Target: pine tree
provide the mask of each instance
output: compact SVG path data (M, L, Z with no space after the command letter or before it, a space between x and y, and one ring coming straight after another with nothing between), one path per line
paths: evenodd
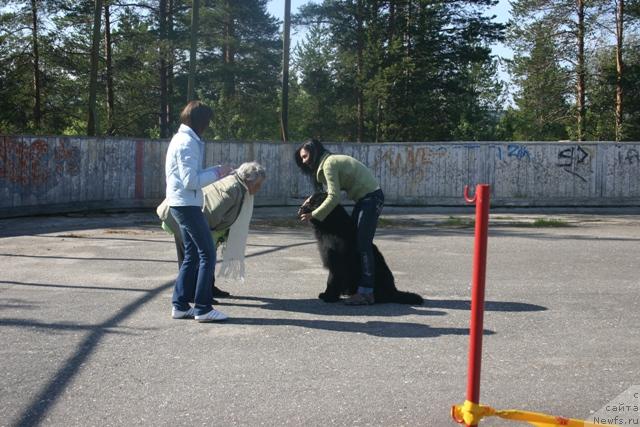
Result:
M513 139L518 140L555 140L567 138L566 128L569 124L570 113L571 109L568 100L571 94L569 83L570 71L561 66L561 57L550 35L549 27L543 23L534 23L522 29L532 36L527 38L531 44L521 45L516 46L514 58L511 64L511 72L514 82L519 89L514 96L516 109L509 109L504 120L503 127L510 127L514 130Z
M321 4L312 4L302 9L298 21L303 24L322 22L328 33L331 48L334 52L332 67L335 77L336 108L336 128L346 128L342 138L354 140L378 141L445 140L454 138L463 114L457 101L462 98L479 105L479 97L469 80L473 78L474 70L489 69L491 61L489 45L502 37L503 26L482 15L481 10L496 1L464 1L434 2L421 0L403 1L398 0L361 2L353 0L326 0Z
M201 52L198 91L199 97L215 107L213 130L215 137L225 139L243 139L260 138L279 139L278 90L280 86L279 76L281 63L282 45L278 32L279 28L277 21L267 13L266 0L248 0L243 2L227 1L220 2L206 1L201 12L201 43L198 50Z
M334 73L332 66L333 53L324 28L319 24L315 24L308 29L305 38L295 49L293 69L295 75L299 76L299 85L294 84L295 90L290 94L296 105L292 110L295 115L290 119L291 127L290 137L299 140L311 137L321 140L331 141L340 140L342 130L336 127L336 99ZM294 76L293 81L297 82Z
M43 131L43 74L42 67L43 41L46 37L47 31L43 22L46 15L46 4L42 1L30 0L28 1L4 1L0 4L3 8L0 18L0 69L0 99L0 107L3 111L0 121L1 126L21 131L38 133Z
M587 113L586 101L588 89L586 85L588 78L586 74L587 70L588 53L585 46L594 38L594 26L598 19L601 10L600 5L604 0L560 0L516 0L512 3L512 16L511 21L513 30L511 40L520 46L531 45L537 35L528 30L543 25L555 47L561 65L571 71L572 81L575 87L573 99L576 120L571 129L571 136L580 141L585 140L587 125L585 120Z

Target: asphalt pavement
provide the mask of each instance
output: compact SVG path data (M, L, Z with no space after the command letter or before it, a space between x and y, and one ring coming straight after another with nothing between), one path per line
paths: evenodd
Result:
M256 208L248 243L246 283L222 282L218 285L233 294L216 307L231 317L225 324L206 324L170 318L172 288L177 269L173 239L159 227L153 212L110 212L2 219L0 223L0 390L0 425L91 426L151 425L334 426L450 426L450 406L465 401L473 242L473 208L386 208L375 240L393 272L399 289L420 293L427 301L418 307L389 304L359 307L323 303L316 295L324 289L327 272L322 268L310 228L295 220L295 208ZM640 299L638 272L640 213L637 209L544 210L504 209L492 211L489 236L481 388L481 402L499 409L521 409L580 419L591 416L632 386L640 383ZM488 418L481 425L515 425Z

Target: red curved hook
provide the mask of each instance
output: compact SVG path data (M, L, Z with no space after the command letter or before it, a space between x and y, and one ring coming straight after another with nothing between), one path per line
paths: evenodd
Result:
M477 199L477 193L474 194L473 198L470 198L469 195L469 186L467 185L465 185L464 190L464 197L467 203L475 203Z
M458 418L458 412L456 409L456 405L452 405L451 412L450 414L452 418L455 422L459 424L463 424L465 422L463 418Z

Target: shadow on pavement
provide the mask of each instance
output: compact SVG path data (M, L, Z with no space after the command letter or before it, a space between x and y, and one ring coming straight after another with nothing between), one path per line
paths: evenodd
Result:
M546 307L527 303L500 301L485 301L485 311L510 312L521 312L544 311L548 309ZM424 306L431 308L435 308L457 310L471 310L471 304L470 300L426 300Z
M131 292L147 292L154 291L146 288L136 288L114 287L95 286L79 285L70 285L48 284L26 282L10 281L0 281L0 285L1 284L36 287L53 288L75 289L90 290L122 291Z
M148 227L150 220L153 220L155 214L149 212L127 213L105 213L95 212L93 213L33 216L27 217L4 218L0 219L0 238L20 236L29 236L41 234L68 232L108 228L143 228ZM158 222L157 228L161 227Z
M362 333L374 336L389 338L432 338L444 335L468 335L469 331L468 328L434 328L424 324L404 322L393 322L377 321L357 322L341 321L321 320L254 318L231 318L224 323L243 325L276 326L293 326L339 332L354 333ZM483 335L494 335L493 331L485 330Z
M326 303L318 299L283 299L249 296L234 295L227 299L219 299L219 305L254 307L263 309L304 313L317 315L334 316L391 316L424 315L436 316L447 315L444 311L428 310L434 308L448 310L470 310L471 306L470 300L437 300L427 299L422 306L414 306L394 303L380 304L364 307L355 307L347 306L339 302L333 303ZM546 311L548 307L527 303L504 301L485 301L485 311L508 312L523 312ZM254 301L263 304L247 303L238 303L233 300Z
M0 319L0 326L21 327L32 329L37 329L46 330L50 333L57 331L95 331L100 330L104 333L123 335L134 335L134 332L126 332L121 330L105 329L110 327L99 325L83 325L75 323L67 322L51 323L34 320L11 318ZM146 330L152 330L149 328L136 328L137 331ZM111 326L116 328L116 325Z
M140 238L109 237L100 237L92 235L91 234L87 235L76 234L70 233L72 234L37 234L29 235L29 237L33 237L47 239L84 239L88 241L94 240L103 241L121 241L125 242L127 241L139 243L141 242L156 243L168 244L172 244L173 242L169 240L163 240ZM113 234L120 233L117 230L112 232ZM126 230L121 233L126 233ZM116 230L114 229L108 229L111 230Z
M36 255L10 254L9 253L0 253L0 257L28 258L41 259L77 260L84 261L92 262L97 261L117 261L124 262L124 261L137 262L170 263L174 264L177 261L173 260L160 260L156 259L134 258L110 258L90 257L92 256L84 257L60 256Z
M49 410L59 398L78 372L80 368L93 353L105 334L114 332L109 329L115 327L141 309L146 303L173 286L173 282L170 282L149 290L145 294L134 300L111 317L100 324L88 327L90 334L76 347L75 351L51 379L31 401L19 417L15 424L21 426L32 426L39 425ZM12 326L39 327L52 327L56 329L66 329L73 328L72 325L64 324L49 326L28 320L15 321ZM10 323L12 319L4 319Z
M61 256L37 255L12 254L10 253L0 253L0 257L5 257L45 259L75 260L92 262L97 261L119 261L123 262L127 261L134 262L169 263L176 263L176 260L144 259L146 258L113 258L83 257ZM271 245L269 249L265 249L246 255L246 258L251 258L264 255L294 247L309 245L316 243L309 240L309 242L296 243L287 245ZM217 261L218 264L224 259L221 257Z
M508 226L493 227L489 226L489 239L501 237L513 237L556 241L560 240L567 241L571 240L582 241L640 241L640 238L620 237L606 237L600 236L580 235L561 228L544 228ZM445 237L455 236L466 237L473 239L474 235L474 228L462 228L458 229L432 226L417 228L379 228L376 233L376 238L380 238L387 239L391 238L397 241L403 241L418 236ZM573 231L576 227L573 227L568 230Z
M409 305L388 303L389 304L379 304L363 307L359 307L347 306L339 302L333 303L328 303L324 302L319 299L298 299L274 298L247 296L238 296L234 295L228 299L219 299L219 306L232 306L249 307L270 310L302 313L323 316L356 316L360 317L367 316L396 316L419 315L441 316L447 314L442 311L431 311L422 306L413 306ZM233 300L248 301L253 301L257 303L237 302Z

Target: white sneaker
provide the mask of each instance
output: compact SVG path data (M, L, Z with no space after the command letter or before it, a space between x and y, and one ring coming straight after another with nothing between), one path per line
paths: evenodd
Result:
M227 315L221 312L214 309L211 310L211 311L205 314L201 315L197 315L195 316L195 320L202 323L207 322L214 322L226 320L228 317Z
M193 319L195 314L194 313L194 308L190 307L187 311L183 311L179 310L174 307L172 309L172 318L175 319Z

